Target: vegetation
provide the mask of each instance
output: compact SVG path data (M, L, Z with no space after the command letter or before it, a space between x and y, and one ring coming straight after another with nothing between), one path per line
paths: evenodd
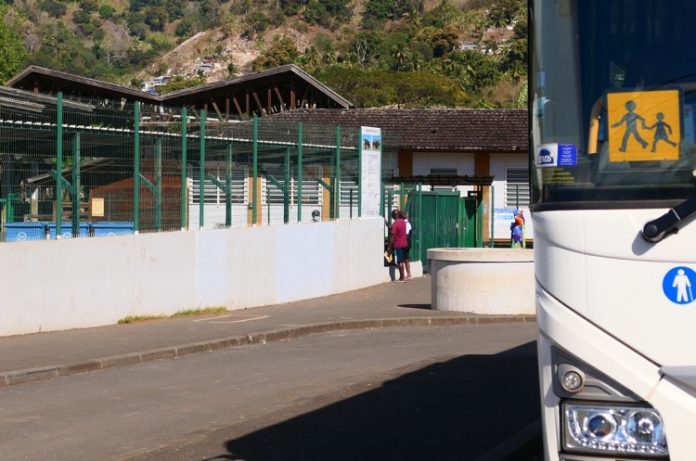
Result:
M226 312L227 308L223 306L219 306L215 307L209 307L205 308L191 309L179 311L172 316L174 317L184 317L200 315L205 314L220 314Z
M205 84L205 79L201 77L197 77L189 79L186 79L180 76L175 76L171 81L164 85L156 87L159 94L163 94Z
M294 62L358 105L365 107L396 105L407 107L516 107L522 104L527 77L527 26L524 0L438 0L434 5L423 0L364 0L358 17L355 12L356 0L125 0L121 2L105 2L101 0L39 0L35 2L9 2L0 8L0 81L4 82L27 64L36 64L89 77L118 82L137 82L136 73L149 64L166 68L162 55L196 33L216 28L216 38L198 50L199 55L220 61L228 76L238 75L247 69L230 60L223 41L254 40L259 53L251 65L252 70L260 70ZM163 93L205 83L204 77L176 78L157 90ZM297 34L304 34L305 39L298 41Z
M5 81L9 79L25 66L27 61L27 53L20 37L20 25L8 15L9 8L2 6L0 9L0 16L3 20L0 20L0 80Z
M128 316L122 319L118 320L117 324L132 324L132 323L148 321L153 320L159 320L168 318L162 315L154 315L150 315L148 316Z

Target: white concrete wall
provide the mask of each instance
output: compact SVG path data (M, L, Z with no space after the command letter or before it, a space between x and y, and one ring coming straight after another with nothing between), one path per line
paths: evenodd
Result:
M533 250L500 248L437 248L428 250L428 257L431 262L431 290L432 308L438 310L457 311L481 314L508 315L519 314L531 315L535 314L534 255Z
M220 228L225 226L226 213L224 205L206 204L205 209L204 224L206 229ZM234 204L232 208L232 226L248 226L248 209L247 205ZM284 216L283 204L270 204L270 217L271 225L279 224L283 224ZM199 210L200 208L198 204L189 204L189 229L198 229L199 225ZM312 222L312 211L317 210L321 213L322 209L322 205L303 205L302 210L302 222ZM258 225L268 225L268 204L259 204L260 212ZM297 205L292 205L289 209L289 223L297 223ZM351 213L350 206L340 206L340 218L349 218ZM357 197L356 202L353 207L353 218L357 218L358 214Z
M357 289L380 283L388 279L387 269L383 267L383 220L379 218L290 225L248 227L50 241L0 243L0 336L108 325L130 315L170 315L185 309L221 306L234 309L294 301Z

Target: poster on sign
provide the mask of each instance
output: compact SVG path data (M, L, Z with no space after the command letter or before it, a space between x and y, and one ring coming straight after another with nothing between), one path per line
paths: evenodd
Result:
M360 176L360 208L362 217L375 217L380 216L381 196L381 182L382 178L381 169L381 156L382 144L381 129L373 127L361 127L360 144L360 157L361 161Z

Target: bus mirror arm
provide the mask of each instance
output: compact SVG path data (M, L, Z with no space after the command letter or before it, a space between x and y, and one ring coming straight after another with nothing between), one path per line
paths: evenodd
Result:
M648 222L643 226L642 233L643 238L649 242L656 243L660 241L667 235L673 232L676 232L685 219L692 215L696 214L696 197L692 197L673 208L663 215L656 219Z

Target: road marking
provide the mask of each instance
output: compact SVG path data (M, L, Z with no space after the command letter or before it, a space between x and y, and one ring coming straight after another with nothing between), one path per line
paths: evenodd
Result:
M268 318L271 317L267 315L261 316L256 316L244 318L240 319L238 314L229 314L215 317L200 319L193 320L193 322L202 322L225 323L225 324L240 323ZM237 317L237 320L225 321L219 321L222 319L229 318Z

